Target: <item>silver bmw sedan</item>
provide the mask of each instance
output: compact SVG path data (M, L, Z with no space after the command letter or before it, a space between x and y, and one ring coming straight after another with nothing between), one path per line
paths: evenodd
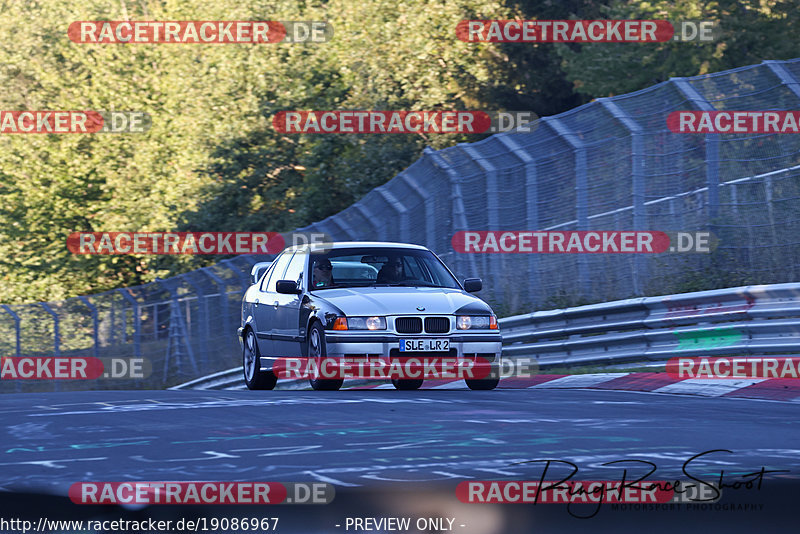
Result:
M470 389L495 389L499 380L496 370L500 364L501 338L496 318L488 304L469 293L480 291L483 283L477 278L468 278L461 283L433 252L420 245L377 242L339 242L295 246L285 249L245 293L242 304L241 326L238 331L243 351L244 378L248 389L273 389L278 379L288 377L287 369L315 367L317 373L307 375L314 390L338 390L348 374L319 372L321 360L356 363L361 372L397 364L391 379L396 389L418 389L426 378L444 376L436 373L426 374L425 357L441 362L452 360L456 369L467 370L462 375ZM471 373L468 363L478 361L488 365L490 373ZM402 367L409 362L417 362L419 367Z

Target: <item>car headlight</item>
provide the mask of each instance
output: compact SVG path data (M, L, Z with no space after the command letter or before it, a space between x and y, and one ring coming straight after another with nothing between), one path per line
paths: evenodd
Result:
M461 330L474 329L498 329L497 321L495 315L488 315L486 316L458 316L456 322L457 329Z
M348 317L344 318L347 330L386 330L386 321L385 317L377 316L373 316L371 317Z

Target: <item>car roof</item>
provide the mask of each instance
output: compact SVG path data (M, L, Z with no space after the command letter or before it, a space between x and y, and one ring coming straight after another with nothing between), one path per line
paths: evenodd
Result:
M350 241L337 242L317 243L298 245L287 247L286 251L295 251L311 246L311 252L315 252L332 249L357 248L401 248L417 250L428 250L426 247L415 244L391 242Z

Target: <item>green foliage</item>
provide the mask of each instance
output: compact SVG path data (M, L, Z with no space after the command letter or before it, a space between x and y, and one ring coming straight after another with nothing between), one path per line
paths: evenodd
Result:
M481 137L460 135L286 135L275 132L270 119L280 110L369 109L466 109L531 110L542 116L562 112L598 96L638 89L673 75L690 75L799 54L791 31L800 15L785 2L674 2L510 0L320 0L304 2L249 0L0 0L0 110L143 110L152 116L152 128L145 134L45 135L0 135L0 301L8 303L58 299L152 281L218 261L220 256L76 256L67 251L64 239L73 231L249 230L282 231L306 225L340 211L411 164L426 146L441 148ZM560 46L549 44L465 43L455 38L455 26L461 19L548 18L718 18L729 33L714 46L681 44ZM67 38L67 26L77 20L326 20L334 27L334 39L324 44L200 45L75 44Z
M634 43L561 44L555 46L563 60L562 67L577 92L596 98L635 91L677 76L692 76L759 63L765 59L778 60L800 56L800 45L795 37L800 18L796 3L777 0L717 0L710 2L698 0L659 0L643 2L639 0L613 0L608 7L604 6L602 19L664 19L672 21L716 21L721 29L721 37L712 43L676 42L638 44Z

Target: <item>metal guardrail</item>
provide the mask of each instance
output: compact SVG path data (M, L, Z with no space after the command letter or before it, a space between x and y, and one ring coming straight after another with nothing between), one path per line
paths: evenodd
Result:
M647 360L662 361L674 356L729 355L772 353L800 353L800 282L770 285L749 286L656 297L645 297L570 308L537 312L500 319L504 357L535 356L542 367L596 364L601 365ZM182 384L174 389L239 389L243 386L240 367ZM290 381L298 383L288 389L298 389L303 381Z
M750 286L656 297L638 298L573 308L539 312L501 319L500 323L504 341L503 356L535 356L542 365L613 364L639 360L665 360L673 356L722 355L800 352L800 282L770 285Z

